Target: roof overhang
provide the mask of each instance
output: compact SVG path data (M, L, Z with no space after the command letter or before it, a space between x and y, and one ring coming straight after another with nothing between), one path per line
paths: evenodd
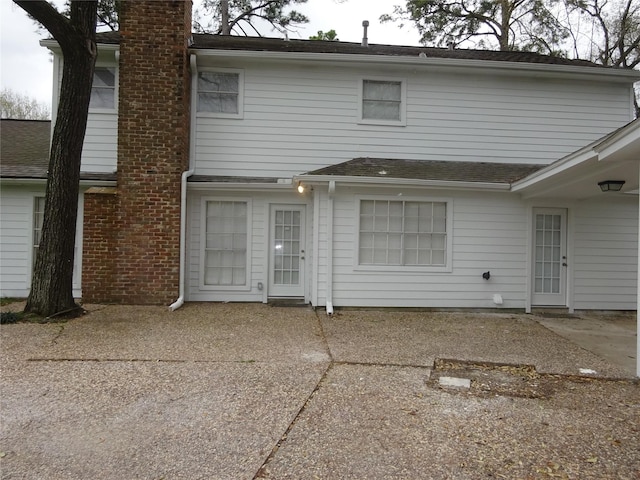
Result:
M300 174L293 177L293 182L309 185L317 185L326 184L333 182L345 187L370 186L405 187L428 188L452 189L506 191L510 191L510 184L506 183L476 182L452 181L432 180L380 177L352 176Z
M344 53L333 53L243 50L230 49L191 48L190 53L195 55L199 63L205 66L214 64L221 59L290 62L316 64L321 63L341 65L402 66L413 68L436 68L443 71L465 71L472 70L477 73L484 72L491 74L502 73L507 75L537 76L567 78L581 77L592 80L605 80L610 82L633 83L640 80L640 72L628 69L613 69L551 64L487 60L409 56L348 54Z
M555 198L584 199L602 195L598 182L609 180L623 180L625 183L620 193L637 193L639 185L640 147L640 118L617 130L611 134L567 156L513 184L512 191L521 193L524 198Z

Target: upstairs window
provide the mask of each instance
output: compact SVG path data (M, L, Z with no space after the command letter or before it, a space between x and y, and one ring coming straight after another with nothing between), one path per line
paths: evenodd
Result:
M382 200L360 200L359 240L359 265L366 265L444 267L449 264L448 213L447 202L400 201Z
M198 74L198 80L197 89L198 93L197 102L197 111L214 114L217 116L234 117L240 117L242 113L242 76L240 72L234 71L200 71Z
M89 108L92 109L115 110L116 106L116 67L95 67Z
M361 121L364 123L371 123L392 124L405 125L405 120L406 97L404 82L400 80L383 80L363 79L361 87Z

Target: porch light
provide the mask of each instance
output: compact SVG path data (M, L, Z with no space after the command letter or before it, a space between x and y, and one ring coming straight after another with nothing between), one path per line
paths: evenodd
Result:
M620 180L607 180L605 181L598 182L598 186L599 186L602 192L612 191L616 192L620 191L625 182L626 181Z
M301 194L305 192L305 188L303 184L298 182L297 191Z

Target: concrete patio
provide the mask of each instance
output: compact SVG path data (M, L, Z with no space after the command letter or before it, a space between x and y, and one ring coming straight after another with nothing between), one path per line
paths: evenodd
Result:
M520 314L359 311L339 311L332 318L308 308L280 308L257 304L189 304L173 313L159 307L92 305L87 316L59 324L18 324L1 326L2 374L0 458L1 478L96 479L143 478L147 479L360 478L639 478L637 452L640 448L640 386L625 363L594 353L551 330L560 320ZM534 365L536 370L527 379L541 394L493 391L494 383L483 389L442 388L432 381L437 358L482 366L484 376L497 371L503 381L510 373L523 380L517 366Z

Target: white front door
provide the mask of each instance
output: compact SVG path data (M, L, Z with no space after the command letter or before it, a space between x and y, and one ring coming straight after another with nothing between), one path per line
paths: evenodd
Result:
M533 210L533 251L532 306L566 306L567 262L566 239L566 210L554 208L539 208Z
M305 243L304 239L305 225L305 205L271 205L270 214L270 278L268 292L269 297L304 297L304 271Z

